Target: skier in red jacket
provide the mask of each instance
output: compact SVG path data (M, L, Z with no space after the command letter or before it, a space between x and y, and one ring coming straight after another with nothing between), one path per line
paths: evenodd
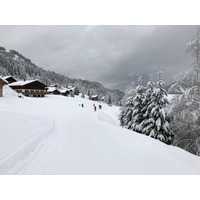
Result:
M94 106L94 111L96 111L96 106Z

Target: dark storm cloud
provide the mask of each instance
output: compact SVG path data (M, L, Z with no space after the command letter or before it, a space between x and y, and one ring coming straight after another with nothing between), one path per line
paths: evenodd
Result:
M143 75L145 84L148 78L148 74L153 72L156 80L156 70L163 70L163 78L166 83L173 82L173 75L184 70L187 70L192 61L192 57L185 53L185 45L195 33L195 26L0 26L0 46L3 46L9 50L13 48L32 60L32 62L45 69L52 70L72 78L80 78L90 80L98 81L102 83L107 87L120 89L124 90L127 85L132 81L136 81L139 74Z

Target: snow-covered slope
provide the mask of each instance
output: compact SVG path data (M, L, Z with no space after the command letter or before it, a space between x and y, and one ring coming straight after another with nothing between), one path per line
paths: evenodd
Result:
M118 107L102 104L103 108L94 112L93 107L94 102L76 96L75 98L52 95L44 98L28 98L6 97L0 98L0 119L1 123L0 140L0 174L200 174L200 158L176 147L166 145L158 141L146 136L124 129L120 127L117 119L119 111ZM84 107L79 106L83 103ZM94 103L98 106L100 104Z

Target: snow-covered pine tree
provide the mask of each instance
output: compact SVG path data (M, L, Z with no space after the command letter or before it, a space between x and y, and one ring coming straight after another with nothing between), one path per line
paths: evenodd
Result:
M134 98L133 97L133 101L132 116L131 125L130 129L139 133L141 133L143 128L142 125L142 123L144 119L143 115L144 113L142 112L144 97L144 87L142 85L142 78L141 74L138 78L139 85L136 88L136 94Z
M196 36L187 44L186 49L187 52L191 53L191 55L195 57L196 61L195 59L194 67L193 68L196 73L196 77L194 81L198 81L199 79L200 63L200 27L198 26L196 26Z
M142 121L143 130L142 128L142 133L146 135L149 135L152 129L154 122L154 121L151 115L151 106L150 106L152 101L152 97L155 85L154 81L153 80L153 74L150 74L150 80L147 84L147 88L145 92L144 98L142 111L144 114L143 119L144 117L143 123Z
M79 95L80 91L79 91L78 87L75 87L74 91L74 95Z
M189 53L191 53L194 58L193 68L177 77L177 84L182 86L186 86L181 92L181 94L177 95L174 99L171 114L172 122L170 125L175 134L175 139L173 145L180 147L196 155L200 155L200 76L200 28L198 25L196 28L196 36L187 44L186 49Z
M125 91L125 94L121 102L122 106L120 108L120 116L119 114L120 125L123 127L130 129L132 117L133 100L133 99L135 95L134 82L132 82L131 85L128 85Z
M74 91L71 91L70 93L70 97L76 97L74 95Z
M199 105L198 109L200 110L200 77L199 79L200 73L200 28L198 25L196 28L196 37L195 37L187 44L186 49L189 53L195 57L195 62L193 68L193 72L194 76L192 80L192 88L193 86L196 91L195 94L197 95L194 98L196 102L197 100Z
M188 88L183 94L177 96L173 101L173 105L172 110L170 113L171 119L172 117L172 121L170 124L171 129L174 131L175 135L173 145L177 146L183 149L192 153L200 156L200 112L198 108L198 103L195 101L191 101L191 93Z
M169 123L169 112L168 108L169 104L169 100L167 98L167 93L165 89L163 88L164 84L164 83L161 79L161 73L163 73L159 71L158 74L158 79L159 79L154 90L153 89L152 99L151 104L150 102L149 108L151 111L151 117L152 125L150 135L151 137L159 140L167 144L171 144L173 142L174 134L170 128Z
M112 106L112 100L110 96L109 95L108 104L110 106Z
M81 92L81 97L84 98L85 98L85 96L84 92Z

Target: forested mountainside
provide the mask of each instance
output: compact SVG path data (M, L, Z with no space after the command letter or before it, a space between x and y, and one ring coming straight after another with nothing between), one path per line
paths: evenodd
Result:
M185 91L194 85L197 84L196 81L195 72L193 68L192 68L187 71L180 72L180 73L175 76L175 82L170 85L168 89L168 92L172 94L181 94L185 92L183 91Z
M42 68L35 65L31 60L26 58L21 54L14 50L11 50L7 51L4 47L0 47L0 74L3 76L10 75L17 79L18 80L22 80L37 79L44 83L44 84L48 86L52 84L56 84L59 86L67 87L68 85L77 87L79 91L85 94L90 95L96 95L98 94L100 98L104 97L107 103L111 101L113 104L118 105L120 100L123 95L124 94L120 91L116 90L110 90L104 87L99 83L97 82L93 82L85 80L77 79L72 79L62 75L56 73L52 71L42 69Z

